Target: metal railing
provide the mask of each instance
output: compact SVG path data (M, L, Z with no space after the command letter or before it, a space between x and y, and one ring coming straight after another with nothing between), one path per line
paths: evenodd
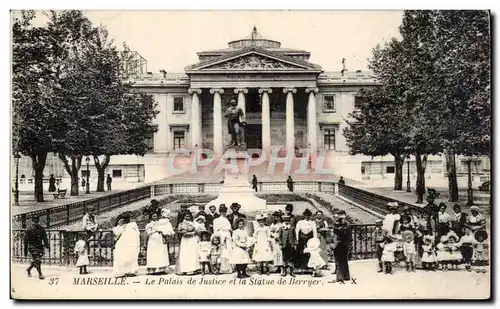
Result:
M151 197L151 189L150 185L145 187L137 188L100 197L83 201L68 204L39 210L27 213L16 215L12 217L12 228L15 229L26 228L28 222L31 217L38 216L40 219L40 224L45 227L49 228L62 227L73 223L81 219L84 215L88 207L93 207L98 214L104 211L106 211L128 204Z
M426 214L424 208L390 198L360 189L346 185L338 184L338 195L349 201L353 202L369 209L383 215L387 214L389 212L387 206L388 202L397 202L402 207L407 206L412 214L417 216Z
M74 266L78 258L74 251L75 245L81 232L77 231L53 230L48 230L47 235L49 243L49 248L46 248L42 259L42 263L51 265L70 266ZM114 236L111 230L97 232L87 243L90 266L112 266L114 255ZM374 224L367 224L365 225L351 225L352 241L350 256L350 260L369 259L375 257L375 243L372 235L375 228ZM29 256L25 250L24 229L17 229L12 231L12 259L14 263L29 263ZM175 265L179 252L179 239L178 235L174 235L168 238L168 248L170 265ZM139 265L146 265L147 249L147 245L148 237L145 231L141 229L140 234L140 252L138 258ZM329 245L327 249L329 255L330 261L334 261ZM327 243L331 242L332 237L327 237Z

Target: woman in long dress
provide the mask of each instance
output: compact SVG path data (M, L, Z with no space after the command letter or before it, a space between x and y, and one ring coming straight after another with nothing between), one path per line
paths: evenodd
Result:
M140 250L140 233L136 222L131 222L130 213L124 213L118 217L117 226L113 227L113 232L116 238L113 263L114 275L119 277L136 275L138 268L138 257Z
M277 268L275 273L281 273L283 265L283 256L280 244L279 236L281 227L283 226L282 221L281 212L275 212L272 217L273 222L270 226L271 237L272 241L272 250L274 259L273 260L273 265Z
M178 228L178 232L181 236L180 249L178 263L178 274L183 275L189 274L194 275L200 268L198 257L198 238L196 230L196 227L193 222L193 217L190 212L184 215L184 220L179 224Z
M230 261L231 257L232 243L231 239L232 227L229 221L226 217L227 213L227 207L221 206L219 209L220 216L213 221L213 225L214 233L220 237L221 246L220 265L219 273L224 274L228 274L233 272L232 266Z
M315 220L317 228L317 232L318 238L320 242L319 246L321 259L322 258L326 263L329 261L327 249L327 235L329 230L328 228L328 224L324 217L324 215L322 211L317 211L315 215ZM321 268L326 269L328 268L328 264L326 264Z
M175 246L170 248L169 243L173 239L169 236L174 236L175 232L171 223L170 220L171 213L169 209L163 208L160 212L162 217L159 221L159 228L162 234L164 249L166 252L167 262L167 266L166 270L167 272L171 262L170 258L171 254L175 256Z
M148 236L147 251L147 270L148 274L152 274L165 273L169 264L169 259L168 252L165 247L164 242L163 232L167 232L162 229L163 227L160 223L158 219L158 215L154 212L151 216L151 221L146 225L145 229Z
M337 281L346 281L350 280L350 274L348 262L348 257L352 239L351 232L350 228L345 220L345 214L341 214L336 216L337 217L334 225L333 236L333 241L332 246L335 262L335 272Z
M296 228L296 237L298 241L297 250L297 254L296 267L299 273L304 272L308 267L309 253L305 253L304 250L306 248L308 240L314 237L317 237L317 227L315 222L311 220L312 214L310 210L306 209L303 214L303 219L297 222Z

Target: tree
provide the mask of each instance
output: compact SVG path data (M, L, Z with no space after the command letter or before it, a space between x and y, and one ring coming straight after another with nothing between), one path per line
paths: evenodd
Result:
M403 167L408 139L406 133L410 130L405 119L405 111L400 100L401 87L393 81L397 79L399 60L402 56L398 40L392 40L383 47L377 46L373 51L373 56L369 63L369 67L377 77L380 85L369 89L361 89L358 96L363 103L360 109L350 114L351 120L346 120L348 126L344 130L343 134L346 138L351 154L362 154L374 157L390 154L394 157L395 165L394 190L402 190L403 176Z
M13 20L12 35L12 61L13 139L13 150L31 158L35 175L34 188L34 194L36 202L43 202L43 172L46 162L47 154L53 151L54 147L55 137L59 131L57 110L60 102L57 97L56 91L58 87L56 80L56 69L51 62L46 61L51 58L52 43L49 39L47 28L33 26L32 21L35 17L35 11L21 11L12 13Z

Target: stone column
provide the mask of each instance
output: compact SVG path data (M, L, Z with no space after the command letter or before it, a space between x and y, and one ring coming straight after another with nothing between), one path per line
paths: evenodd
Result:
M191 120L191 148L195 148L196 145L200 149L202 148L201 141L201 128L202 124L200 100L199 96L203 90L194 88L191 88L187 91L192 95Z
M286 147L287 151L294 151L295 145L294 110L294 103L293 94L298 91L294 88L284 88L283 91L286 95Z
M222 140L222 107L221 96L224 92L224 90L220 88L213 88L215 89L210 89L210 93L214 95L213 102L213 151L216 156L222 156L223 147Z
M270 118L270 105L269 94L273 92L271 88L263 88L258 90L262 97L262 148L268 155L271 150L271 139Z
M245 115L244 118L246 115L246 105L245 96L248 92L248 89L244 88L236 88L235 90L234 88L234 93L238 95L238 107L240 107Z
M317 151L317 124L316 103L316 99L315 95L320 90L317 88L305 88L305 92L309 94L308 103L308 109L307 107L308 112L307 116L308 138L308 146L313 154Z
M242 110L244 115L243 116L241 120L245 122L246 116L246 103L245 96L248 92L248 89L244 88L236 88L235 90L234 88L234 93L238 95L238 105ZM247 147L246 138L246 133L244 128L243 127L240 134L241 138L241 145L244 149Z

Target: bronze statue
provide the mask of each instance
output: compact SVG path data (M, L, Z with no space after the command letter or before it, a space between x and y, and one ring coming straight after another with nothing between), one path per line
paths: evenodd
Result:
M246 124L240 120L244 115L244 114L241 108L237 106L236 100L232 99L230 102L231 106L225 111L224 117L227 118L228 131L231 136L231 140L229 146L241 147L242 127Z

